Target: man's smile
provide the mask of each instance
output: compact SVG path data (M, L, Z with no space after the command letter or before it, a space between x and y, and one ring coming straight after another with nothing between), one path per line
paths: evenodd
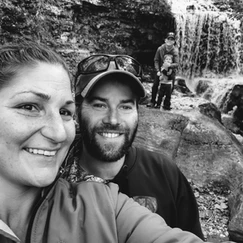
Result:
M116 138L124 134L123 132L98 132L99 135L106 138Z

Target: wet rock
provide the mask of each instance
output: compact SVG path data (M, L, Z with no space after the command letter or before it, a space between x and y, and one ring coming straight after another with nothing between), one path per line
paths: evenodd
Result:
M207 80L199 80L196 87L195 91L197 95L200 95L206 92L206 91L210 86L211 82Z
M179 114L178 115L170 112L162 112L156 109L151 109L141 106L139 110L140 122L139 121L138 132L135 141L136 144L140 146L144 146L150 150L164 153L171 157L175 157L177 152L178 147L180 143L180 138L183 131L187 125L188 121L188 118L183 116Z
M221 117L221 113L217 106L214 104L210 102L208 103L201 104L197 107L199 107L199 111L203 114L211 118L215 118L217 120L221 123L222 123Z
M225 90L225 93L221 98L218 103L219 109L223 111L221 112L227 113L232 110L236 106L239 108L237 109L243 110L243 84L233 84L233 82L230 88L229 86L227 90ZM243 118L243 113L242 115L239 111L237 114L238 115L240 120L242 120Z
M231 131L236 133L239 134L243 135L243 84L239 83L235 82L237 83L232 83L225 88L223 93L215 100L218 107L221 112L225 114L229 114L232 119L231 118L231 123L233 123L230 127Z
M233 133L236 134L241 134L241 131L239 127L234 123L234 119L233 119L232 115L226 114L222 114L222 124Z
M239 105L235 110L232 115L233 115L233 121L235 125L239 128L239 134L243 135L243 106L241 105Z
M187 86L186 83L185 79L178 77L176 77L175 82L175 84L174 89L175 89L180 92L186 94L190 94L192 93Z

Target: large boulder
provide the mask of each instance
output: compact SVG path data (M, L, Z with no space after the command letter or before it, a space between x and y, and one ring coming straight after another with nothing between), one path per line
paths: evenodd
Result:
M180 138L184 129L187 125L189 121L187 117L181 115L168 112L161 112L157 110L153 109L148 109L143 106L139 110L140 121L139 124L138 131L137 135L135 139L135 144L143 146L150 150L155 151L166 154L168 156L175 158L177 153L178 147L180 143Z
M148 108L140 106L140 122L137 135L134 142L139 146L144 146L151 150L156 151L160 153L164 153L173 158L186 177L201 185L206 185L210 182L214 182L230 189L231 193L230 198L230 219L229 230L230 236L234 239L243 240L243 198L242 194L243 176L243 147L231 132L220 123L216 118L200 113L200 109L193 109L189 111L185 111L181 114L174 111L167 112Z
M243 242L243 183L240 183L236 189L232 191L228 199L229 207L231 209L230 211L230 215L231 213L228 229L230 237L231 235L231 240L235 241L236 242Z

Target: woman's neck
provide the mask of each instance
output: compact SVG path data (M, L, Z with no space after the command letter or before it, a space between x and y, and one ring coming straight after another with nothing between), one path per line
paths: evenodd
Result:
M7 188L1 186L0 197L0 219L6 223L21 240L21 242L25 242L25 239L33 206L35 203L41 192L41 188L34 188L28 187L17 190L18 189L11 190L10 186Z

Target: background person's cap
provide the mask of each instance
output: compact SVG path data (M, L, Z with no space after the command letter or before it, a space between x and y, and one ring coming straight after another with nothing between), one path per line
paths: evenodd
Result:
M175 40L175 34L172 32L170 32L168 33L166 38L169 39L167 38L171 38Z
M108 70L106 71L97 73L87 74L81 74L75 79L77 79L75 83L75 95L76 97L81 95L83 98L87 96L97 82L103 78L110 75L116 75L124 77L124 81L130 82L134 88L135 91L137 95L141 98L145 97L146 96L146 92L140 80L136 76L131 73L127 71L119 70Z

